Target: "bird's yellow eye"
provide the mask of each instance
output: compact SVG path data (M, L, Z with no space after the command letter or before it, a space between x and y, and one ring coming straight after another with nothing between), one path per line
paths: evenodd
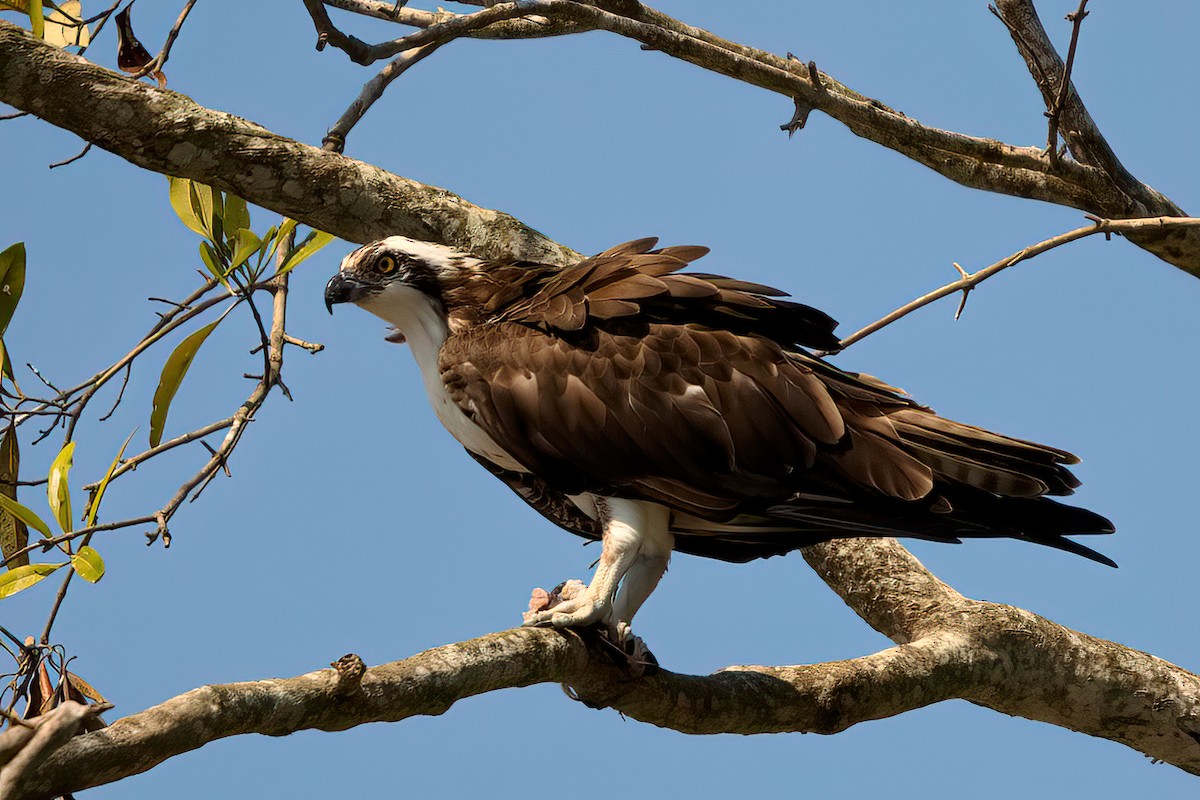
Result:
M379 259L378 266L379 271L383 274L389 274L393 272L397 266L395 258L389 255L384 255Z

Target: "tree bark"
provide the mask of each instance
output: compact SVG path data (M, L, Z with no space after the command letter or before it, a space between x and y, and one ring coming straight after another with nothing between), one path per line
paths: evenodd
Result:
M633 680L588 635L542 629L514 629L434 649L360 673L323 670L296 677L202 687L70 741L24 778L9 800L45 797L117 781L217 739L251 733L279 736L307 729L339 731L362 724L444 713L458 700L491 691L548 682L561 682L590 707L610 707L641 721L691 734L802 732L833 734L863 721L888 717L948 699L964 699L992 709L1116 741L1194 774L1200 774L1200 677L1146 653L1068 629L1025 610L966 598L937 579L895 540L839 540L804 549L804 558L864 620L899 643L896 647L856 659L801 666L730 666L708 677L665 672Z
M453 245L485 257L516 257L561 265L578 258L578 254L554 242L509 215L477 206L445 190L413 181L359 161L289 139L239 117L200 106L185 95L133 81L45 43L9 22L0 21L0 100L76 134L143 169L211 184L246 200L352 242L362 243L395 234Z

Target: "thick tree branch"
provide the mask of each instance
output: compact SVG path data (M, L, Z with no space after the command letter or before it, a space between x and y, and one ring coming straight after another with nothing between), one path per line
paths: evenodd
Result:
M511 217L473 205L452 194L286 138L234 116L206 109L181 94L140 85L33 38L17 26L0 21L0 100L37 115L147 169L213 183L258 204L358 243L393 233L452 244L484 256L515 255L563 264L578 256ZM643 8L643 15L657 24L642 22L577 3L541 0L535 4L591 26L607 28L709 69L802 100L842 121L855 133L896 150L967 186L1081 208L1107 218L1184 215L1178 208L1146 186L1146 198L1160 198L1150 206L1131 202L1099 168L1063 161L1053 171L1040 147L1020 147L931 128L849 90L822 72L820 87L814 87L804 64L731 43ZM1139 235L1136 243L1184 270L1200 275L1200 232L1186 230Z
M374 47L361 42L351 57L369 60L425 42L461 36L478 36L492 26L478 27L474 22L494 18L509 26L519 22L513 15L543 14L553 22L573 22L582 30L604 30L642 42L647 47L746 83L791 97L796 102L822 111L847 126L855 134L899 152L963 186L1074 207L1109 219L1186 215L1176 204L1125 171L1072 91L1064 105L1061 117L1064 138L1092 156L1071 161L1052 158L1040 147L1022 147L930 127L853 90L822 72L814 82L801 58L786 58L732 42L670 17L632 0L596 0L587 3L568 0L522 0L514 3L491 4L485 12L448 17L431 26L422 20L422 32ZM1046 38L1028 0L1011 0L999 4L1011 31L1025 30L1035 49L1048 108L1054 108L1056 83L1044 75L1062 76L1063 64ZM1200 277L1200 231L1186 230L1132 237L1132 241L1173 265ZM1010 21L1008 6L1027 8L1016 22ZM360 6L364 3L338 3L341 7ZM551 23L551 35L562 33ZM533 32L522 30L521 39Z
M1059 130L1071 154L1079 163L1097 168L1137 207L1146 212L1112 216L1184 216L1177 205L1156 190L1140 181L1127 170L1106 140L1069 79L1069 72L1050 40L1031 0L997 0L997 15L1003 20L1041 93L1049 114L1057 116ZM1195 232L1175 231L1166 234L1145 236L1134 234L1127 238L1161 258L1195 275L1200 275L1193 262L1197 254L1197 236ZM1061 83L1064 76L1068 79L1065 86Z
M578 256L506 214L478 207L444 190L399 177L371 165L293 141L233 115L204 108L182 94L137 83L42 42L13 24L0 20L0 101L30 112L148 170L209 183L258 205L353 242L364 242L395 233L447 243L484 256L516 256L553 263L566 263Z
M846 540L807 548L805 557L869 623L905 644L865 657L826 664L785 667L738 666L704 677L664 673L633 681L585 637L543 629L515 629L427 651L407 659L358 672L325 670L291 678L203 687L69 742L25 778L10 800L70 792L122 779L219 738L251 733L279 736L306 729L340 730L366 723L445 713L458 700L486 692L546 682L562 682L590 706L609 706L641 721L689 733L837 732L863 721L887 717L947 699L962 698L996 710L1114 740L1200 775L1200 678L1153 656L1075 632L1018 608L966 599L939 581L894 540L862 541Z

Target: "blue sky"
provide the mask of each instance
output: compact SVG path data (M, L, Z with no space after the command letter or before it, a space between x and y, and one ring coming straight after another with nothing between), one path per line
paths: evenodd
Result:
M355 651L371 665L517 624L531 587L585 575L597 552L539 518L464 455L428 409L409 353L383 341L380 321L349 308L327 317L320 290L351 244L336 242L296 271L288 329L328 348L317 356L289 350L285 376L296 402L273 396L232 459L233 480L220 479L175 518L172 549L147 548L136 530L96 538L109 570L101 584L74 586L55 630L82 674L128 714L202 684L301 674ZM840 318L846 333L954 277L953 260L972 270L1083 222L1078 211L964 189L816 114L792 141L778 131L791 102L599 33L538 42L455 42L402 77L350 136L347 154L506 211L584 253L644 235L713 247L701 268L776 285ZM1009 271L975 291L960 322L948 299L854 346L835 363L880 375L946 415L1071 450L1084 458L1076 501L1113 518L1119 533L1093 543L1121 564L1119 571L1012 541L912 548L935 573L968 596L1023 606L1058 622L1193 667L1200 663L1200 625L1194 612L1200 494L1195 492L1200 282L1122 241L1091 238ZM583 708L551 685L472 698L440 717L283 738L243 737L214 744L88 797L355 796L381 790L445 797L587 791L589 781L639 796L887 793L895 799L966 791L978 796L1191 796L1191 778L1119 745L954 701L832 736L689 737ZM45 167L78 151L78 140L32 119L0 123L5 192L0 193L0 244L28 242L28 281L7 345L54 380L72 384L123 354L155 319L147 296L183 297L196 283L196 239L169 211L165 180L100 151L63 170ZM734 4L675 0L659 8L739 42L808 59L858 90L931 124L1024 145L1045 141L1041 100L1004 30L980 2ZM732 664L794 664L853 657L887 647L794 555L740 566L678 556L637 626L668 669L699 674ZM1097 7L1086 21L1074 77L1086 104L1131 172L1193 211L1200 173L1193 151L1198 108L1178 85L1190 73L1200 9L1179 1ZM301 4L198 3L167 68L171 89L314 144L372 74L331 50L320 54ZM256 361L251 319L234 316L204 346L170 414L168 436L226 415L243 401ZM98 477L132 428L143 444L154 383L171 344L140 361L118 414L80 430L75 488ZM109 520L154 511L206 455L196 446L115 483L104 506ZM39 632L54 592L50 581L0 604L0 624L23 633ZM137 35L153 49L176 17L175 3L136 6ZM1040 2L1043 19L1064 51L1074 2ZM24 447L28 468L43 472L53 446ZM109 29L90 55L109 65L116 59ZM353 26L364 40L397 35L379 22ZM21 497L41 509L39 489ZM259 230L276 220L257 210Z

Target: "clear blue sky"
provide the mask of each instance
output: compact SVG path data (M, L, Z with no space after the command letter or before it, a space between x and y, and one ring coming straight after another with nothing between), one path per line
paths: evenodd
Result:
M75 585L55 631L82 674L128 714L205 683L297 675L356 651L372 665L516 624L531 587L585 575L596 552L544 522L474 464L433 418L406 350L383 342L380 322L350 307L327 317L320 289L350 245L337 241L296 273L289 330L328 347L316 357L290 350L285 375L296 403L274 395L232 459L233 480L221 479L176 517L172 549L146 548L139 531L96 538L110 570L100 585ZM1078 211L965 190L818 115L790 142L779 130L791 103L600 33L534 43L454 43L404 76L350 136L347 154L509 212L584 253L645 234L714 248L703 268L778 285L841 319L846 332L953 278L952 260L971 270L1083 222ZM1094 543L1121 564L1119 571L1012 541L912 548L937 574L967 595L1025 607L1059 622L1195 668L1200 662L1196 465L1200 282L1120 241L1087 240L1010 271L975 292L961 322L947 300L851 348L836 363L882 376L947 415L1072 450L1084 458L1077 501L1113 518L1119 533ZM550 685L468 699L443 716L335 733L224 740L88 798L322 797L401 793L441 797L590 794L589 785L634 796L929 796L1195 796L1194 779L1118 745L954 701L832 736L689 737L583 708ZM75 138L29 118L1 124L0 244L28 241L29 283L7 338L11 352L67 385L120 356L155 319L147 296L183 297L196 283L196 239L169 212L165 180L100 151L65 169L45 169L79 149ZM810 60L856 89L931 124L1026 145L1045 141L1041 100L1004 30L979 2L845 3L673 2L660 8L737 41ZM731 664L792 664L853 657L887 647L793 555L741 566L678 556L637 625L668 669L701 674ZM1180 83L1192 72L1200 10L1188 3L1096 4L1080 44L1075 83L1116 150L1135 174L1194 212L1200 169L1194 153L1198 108ZM315 144L372 73L332 50L319 54L301 3L198 3L167 68L173 90ZM257 363L250 319L232 318L203 349L168 420L168 435L226 415L243 400ZM142 443L163 348L141 360L117 416L81 429L74 484L95 479L134 426ZM114 484L103 512L109 520L152 512L206 456L197 446ZM50 581L0 605L0 622L23 633L40 631L54 588ZM180 5L143 3L134 10L139 38L156 49ZM1074 0L1038 4L1063 50ZM54 447L26 447L26 464L42 471ZM396 35L390 26L354 24L364 40ZM114 63L111 29L90 55ZM44 509L38 489L22 499ZM256 211L260 230L275 219Z

